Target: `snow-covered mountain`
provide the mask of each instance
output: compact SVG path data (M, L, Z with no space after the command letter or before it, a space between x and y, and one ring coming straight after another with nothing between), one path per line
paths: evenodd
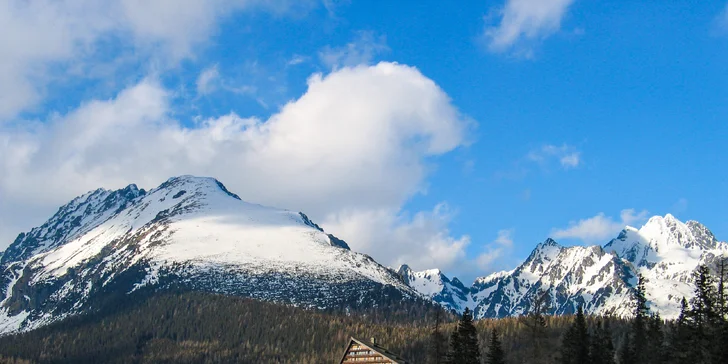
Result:
M550 238L538 245L524 262L512 271L499 272L476 280L468 290L454 289L448 278L438 271L411 272L408 268L407 276L416 278L405 280L414 289L447 307L461 312L466 307L473 309L476 318L512 316L529 312L539 291L548 294L550 304L549 314L567 314L575 312L578 305L582 305L587 313L629 316L634 309L634 288L637 282L637 274L641 274L647 279L646 294L652 309L668 319L678 316L682 297L691 298L693 294L693 273L699 264L713 265L721 257L728 256L728 244L718 241L706 227L695 221L681 222L669 214L664 217L654 216L641 228L626 227L619 235L604 246L585 246L563 247ZM457 300L448 299L458 291Z
M714 265L719 258L728 256L728 243L718 241L712 233L703 225L695 221L682 222L669 214L664 217L653 217L640 229L626 227L617 237L605 245L605 250L612 252L627 262L632 269L642 274L647 280L646 295L653 308L666 317L676 317L679 313L681 297L691 298L693 294L693 273L700 264Z
M28 330L92 308L96 302L130 292L176 289L223 293L315 308L363 309L408 301L425 302L425 298L460 313L469 306L478 318L511 316L529 312L538 292L545 292L550 300L549 314L570 314L581 304L587 313L628 316L634 308L634 289L638 272L648 279L646 290L651 307L669 319L678 315L681 297L692 298L692 274L700 263L714 264L721 256L728 256L728 244L718 241L706 227L692 220L684 224L670 215L653 217L639 229L628 227L606 245L565 247L550 239L538 244L528 258L515 269L479 278L469 287L435 269L417 272L404 265L394 272L365 255L351 251L344 241L328 234L304 214L246 203L213 178L184 176L171 179L148 192L133 185L114 191L100 189L75 198L41 226L21 234L0 256L0 334Z
M401 265L398 270L398 274L401 278L403 282L413 288L414 290L436 302L446 308L454 311L461 312L467 307L473 306L472 298L469 292L470 290L464 286L462 282L455 277L451 280L444 275L439 269L433 269L419 272L415 272L407 265Z
M380 265L368 256L351 251L345 242L325 232L304 214L252 204L243 201L215 179L184 176L170 179L158 187L147 192L132 185L117 191L99 189L72 200L43 225L20 235L0 257L0 333L31 329L82 311L96 299L110 292L130 292L142 289L190 289L239 295L309 307L351 309L371 307L405 299L420 299L418 294L402 282L395 272Z

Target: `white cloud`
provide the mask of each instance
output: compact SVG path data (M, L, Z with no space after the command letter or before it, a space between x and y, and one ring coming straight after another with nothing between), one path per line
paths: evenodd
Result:
M580 153L576 152L572 152L574 153L567 154L562 156L559 160L562 167L567 168L573 168L577 167L580 163Z
M562 146L546 145L538 149L530 151L526 158L537 163L544 165L551 160L557 160L563 169L569 169L578 167L582 163L581 154L575 147L565 144L560 145Z
M493 267L497 259L501 258L503 254L503 250L500 248L494 248L482 253L477 257L476 261L478 269L482 272L494 271Z
M504 6L499 12L498 25L488 24L485 29L484 36L491 51L498 52L514 51L528 57L532 52L531 48L534 43L546 38L560 29L562 20L573 0L507 0Z
M595 216L586 219L582 219L577 222L572 221L567 228L552 230L551 234L553 238L558 239L562 238L577 239L581 240L587 243L604 243L609 239L615 237L617 233L626 226L644 221L647 217L648 212L645 209L637 213L634 209L626 209L621 211L619 220L615 220L601 212Z
M386 265L408 259L416 268L449 267L462 253L469 240L467 236L452 238L446 228L451 214L444 205L409 218L400 210L404 203L422 190L428 171L426 159L446 153L463 144L471 121L461 115L444 92L415 68L391 63L380 63L374 66L344 67L327 75L315 74L309 78L307 91L266 120L241 117L233 113L218 118L201 120L191 128L172 118L171 93L152 80L146 80L119 93L114 99L89 101L70 113L53 117L45 122L0 126L0 221L4 222L0 236L4 246L19 232L43 221L60 205L77 195L98 187L117 188L133 182L149 189L173 175L192 174L217 177L243 198L252 202L304 211L332 232L347 240L353 248L369 253Z
M355 40L341 47L333 47L328 46L319 52L319 60L326 66L332 69L335 69L346 66L354 66L364 64L370 64L377 55L389 50L384 36L375 36L374 32L366 31L360 31L357 35Z
M483 252L476 258L477 269L481 271L490 271L494 270L495 266L501 266L494 263L500 258L509 250L512 248L513 242L513 235L515 231L514 229L503 229L498 231L496 239L491 243L486 245Z
M296 54L285 64L288 66L293 66L301 64L307 61L308 59L308 57Z
M373 256L379 261L394 268L402 264L408 264L416 270L435 268L462 271L460 265L465 259L465 248L471 243L468 235L457 238L452 237L448 229L448 225L453 215L446 204L439 204L431 211L418 212L411 218L393 209L387 209L356 211L347 211L333 215L324 221L323 227L334 231L344 237L354 237L356 240L348 240L356 250L366 252Z
M514 232L514 229L505 229L503 230L499 230L497 236L496 240L494 242L502 246L508 247L512 246L513 242L513 238L512 236Z
M5 0L0 7L0 22L3 30L0 35L0 121L12 118L20 112L37 105L43 97L46 87L61 75L72 71L75 76L89 77L88 68L101 68L100 62L107 62L112 69L119 60L130 62L146 60L158 67L162 65L172 65L180 59L193 56L193 50L214 33L219 19L239 10L253 8L263 8L269 11L279 12L291 6L301 7L310 2L295 3L286 1L232 0L113 0L105 1L81 0ZM110 49L125 49L128 54L122 55L109 54ZM51 69L62 72L50 73Z
M205 69L201 72L196 81L197 94L204 95L208 94L212 92L216 89L216 82L219 80L220 76L217 65Z

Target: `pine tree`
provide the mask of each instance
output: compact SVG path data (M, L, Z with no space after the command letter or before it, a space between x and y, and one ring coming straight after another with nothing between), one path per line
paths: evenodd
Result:
M428 350L428 364L443 364L446 362L447 346L447 339L445 335L441 330L441 312L438 308L436 312L435 325L430 335L430 338Z
M666 360L664 346L664 334L662 329L663 323L658 313L652 315L649 320L647 331L647 342L645 359L647 364L663 364Z
M647 357L647 325L649 317L649 308L647 305L647 301L645 291L645 279L640 273L638 276L638 285L635 293L636 305L632 324L629 350L630 352L629 358L631 358L637 363L645 363L649 360Z
M717 333L718 319L719 316L716 310L716 301L717 295L712 275L706 265L700 265L695 274L695 295L691 301L691 307L688 313L687 317L691 327L690 345L694 353L690 359L697 363L711 363L711 358L713 351L712 345L714 341L714 337Z
M562 345L562 363L567 364L589 364L591 361L589 356L590 338L582 308L580 305L577 310L577 314L574 321L571 326L567 331L563 338Z
M619 353L619 359L618 364L636 364L635 358L634 358L632 350L632 345L629 334L625 334L623 338Z
M601 321L598 321L595 327L592 337L590 348L591 364L614 364L614 348L608 322L606 320L603 325Z
M726 276L728 273L728 258L722 256L718 264L718 277L717 300L717 310L720 317L724 322L728 313L728 306L726 301L725 282Z
M669 358L668 362L676 364L685 363L689 361L688 359L691 355L691 350L690 341L691 339L689 322L687 320L687 315L689 314L687 301L683 296L681 303L681 311L677 319L672 323L671 327L669 343Z
M502 346L497 333L496 329L492 330L491 338L489 343L488 352L486 356L486 364L505 364L505 355L503 351Z
M473 323L473 319L472 312L467 308L466 308L458 328L460 331L460 337L463 343L463 349L466 355L463 364L474 363L472 364L480 363L480 359L481 355L478 341L477 330Z
M447 362L451 364L480 364L480 351L477 336L477 330L474 325L471 311L467 307L460 320L456 329L451 336L450 343L450 350L448 354Z
M464 358L463 347L461 339L459 334L459 330L456 328L451 334L449 342L450 342L450 347L448 352L446 356L446 364L456 364L461 363Z
M717 316L717 326L714 338L714 342L712 346L714 350L713 355L713 361L720 363L728 363L728 304L726 294L725 280L728 273L728 258L722 256L718 264L717 275L718 273L717 304L716 310Z

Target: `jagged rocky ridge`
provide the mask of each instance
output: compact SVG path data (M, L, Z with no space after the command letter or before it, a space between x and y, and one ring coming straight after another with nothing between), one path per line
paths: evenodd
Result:
M581 246L565 247L550 238L538 245L524 262L512 271L505 271L476 279L471 287L455 284L438 270L414 272L404 265L398 272L412 288L450 309L460 312L468 307L475 311L475 318L502 317L524 314L530 311L537 293L542 290L550 297L550 314L571 314L582 304L586 313L625 316L631 315L634 307L634 291L639 273L647 279L646 294L652 310L658 312L665 318L675 318L679 313L681 299L693 297L693 273L699 264L715 264L720 257L728 257L728 244L717 240L706 227L695 221L681 222L669 214L653 217L641 228L626 227L617 237L603 246Z
M146 191L134 185L115 191L100 189L76 198L62 208L45 224L19 236L0 257L0 334L31 329L86 310L95 301L114 293L125 294L139 290L184 289L238 295L314 308L362 309L404 300L422 300L421 296L401 281L394 271L380 265L368 256L351 251L345 242L327 233L304 214L246 203L213 178L183 176L170 179L155 189Z

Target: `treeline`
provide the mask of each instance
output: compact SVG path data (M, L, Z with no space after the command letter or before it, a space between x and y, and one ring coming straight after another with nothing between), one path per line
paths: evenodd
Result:
M474 321L469 311L458 320L450 314L432 307L406 304L373 313L341 314L302 309L236 297L190 292L165 293L142 296L129 295L108 308L92 314L74 317L27 333L0 338L0 362L15 363L337 363L350 336L366 339L375 337L379 343L415 364L524 363L705 363L727 363L728 331L723 268L711 274L707 267L700 267L696 277L695 298L683 304L683 311L678 319L667 322L649 311L644 296L644 282L638 283L637 308L633 319L585 316L580 309L576 316L547 316L548 295L540 295L529 313L523 317Z
M665 321L656 313L650 312L645 295L645 280L639 275L636 293L636 305L633 318L627 322L619 322L617 326L610 318L594 317L589 323L580 306L569 327L562 331L560 344L556 353L543 343L548 341L548 320L543 314L549 307L548 296L543 292L537 293L532 311L519 319L525 328L517 341L527 340L530 345L520 349L521 358L506 357L497 327L490 328L490 339L484 347L467 308L447 342L438 321L430 333L427 362L431 364L470 364L541 363L585 364L679 364L684 363L715 364L728 363L728 308L725 283L726 277L726 261L722 260L714 273L706 265L699 266L695 274L695 296L689 303L683 297L680 316L674 321ZM485 349L485 359L481 354Z
M350 336L367 340L373 337L384 346L415 364L426 363L431 330L439 314L442 333L447 339L457 326L454 316L440 310L426 310L419 306L399 306L391 316L398 318L384 320L383 315L326 313L236 297L192 292L155 294L144 298L132 296L114 309L100 313L67 318L60 322L25 333L0 338L0 363L288 363L311 364L339 362ZM492 329L497 329L507 363L521 363L527 358L523 353L530 353L531 343L522 322L516 318L481 320L474 322L480 347L486 348ZM572 317L546 317L542 341L544 355L551 358L556 357L561 335L570 325ZM625 321L613 319L614 327L624 327Z
M194 292L183 292L150 296L134 304L127 304L103 313L74 317L22 334L0 338L0 356L6 359L26 360L32 363L304 363L333 363L341 356L350 336L367 338L376 337L404 355L416 358L420 352L424 353L427 340L427 321L417 318L431 316L421 311L422 307L400 306L392 316L400 318L400 322L392 322L373 315L346 315L327 313L236 297ZM404 319L410 309L414 313L411 319Z

